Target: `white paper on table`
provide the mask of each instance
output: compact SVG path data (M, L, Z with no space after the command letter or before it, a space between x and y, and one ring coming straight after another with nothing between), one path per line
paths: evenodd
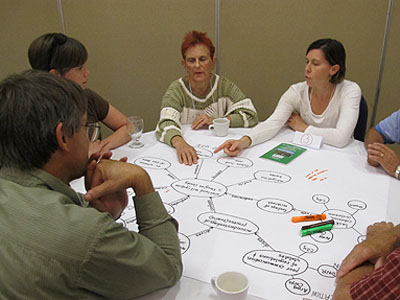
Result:
M356 244L364 239L367 225L385 219L390 177L367 164L365 157L360 155L346 155L339 152L308 150L300 157L287 165L259 158L264 153L281 142L272 140L245 150L236 158L227 157L222 153L214 154L213 150L226 139L194 134L184 138L198 151L199 159L197 165L187 166L178 163L174 148L158 143L139 155L129 157L129 162L142 166L148 172L168 211L179 223L179 235L185 276L207 282L214 276L225 271L235 270L244 273L250 280L249 294L265 299L330 299L334 290L336 272L342 260ZM334 230L300 238L299 230L305 223L291 223L291 216L325 213L329 219L335 219ZM131 230L136 230L134 209L130 203L121 220Z

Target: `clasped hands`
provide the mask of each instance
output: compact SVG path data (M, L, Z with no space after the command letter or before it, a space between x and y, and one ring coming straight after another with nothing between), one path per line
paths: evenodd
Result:
M111 160L111 152L103 154L97 153L90 158L85 177L85 185L87 192L83 198L89 202L91 206L102 212L108 212L114 219L118 219L128 203L128 197L126 189L131 187L134 189L136 196L144 195L154 191L150 178L146 172L138 166L126 163L127 157L122 158L118 161ZM102 157L99 162L100 157Z
M89 148L89 157L90 157L94 154L99 153L102 155L109 152L111 150L110 147L110 142L106 140L97 140L95 141L90 143Z

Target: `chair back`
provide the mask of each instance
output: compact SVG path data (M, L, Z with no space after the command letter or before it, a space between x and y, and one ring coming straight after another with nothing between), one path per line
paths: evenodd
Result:
M356 126L354 132L354 138L357 140L364 142L364 139L367 127L368 111L368 106L366 101L363 96L361 96L359 110L359 114Z

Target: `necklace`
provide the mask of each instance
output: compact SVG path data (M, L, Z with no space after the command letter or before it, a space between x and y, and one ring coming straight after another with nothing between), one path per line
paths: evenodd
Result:
M330 102L330 101L332 98L334 94L336 87L336 85L334 85L334 87L332 91L328 102ZM312 88L309 95L309 101L311 105L312 97Z
M190 85L190 81L188 78L188 83L191 96L192 102L192 106L195 114L194 118L198 117L197 116L195 107L195 103L193 98L195 97L192 91L191 84ZM205 109L205 113L209 116L211 117L213 115L214 109L212 106L212 105L214 102L214 97L212 93L212 100L213 100L211 105L210 105ZM213 89L213 87L211 77L210 79L210 91L214 90Z

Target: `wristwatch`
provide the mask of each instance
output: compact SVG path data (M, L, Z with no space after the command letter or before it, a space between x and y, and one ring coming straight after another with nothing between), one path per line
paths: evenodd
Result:
M395 177L400 180L399 176L400 174L400 165L398 165L395 172Z

